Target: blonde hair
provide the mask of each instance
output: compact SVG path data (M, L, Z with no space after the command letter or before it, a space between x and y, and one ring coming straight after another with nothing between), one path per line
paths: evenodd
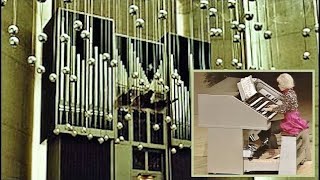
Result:
M294 87L295 86L294 81L294 80L291 75L287 73L282 73L284 74L279 75L277 79L277 82L282 85L284 86L282 87L289 89Z

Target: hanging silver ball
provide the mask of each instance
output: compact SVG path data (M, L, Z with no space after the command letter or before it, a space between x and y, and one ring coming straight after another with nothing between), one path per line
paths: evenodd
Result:
M222 66L223 64L223 60L219 58L216 60L216 65L218 66Z
M174 131L175 130L177 129L177 126L174 124L173 123L170 127L170 129Z
M78 131L74 130L72 132L72 136L75 137L76 137L78 133L76 132Z
M99 145L100 143L101 145L104 141L104 138L102 137L98 138Z
M108 61L111 59L111 55L108 53L103 53L102 56L103 61L104 60L108 60Z
M107 113L105 117L107 121L112 121L113 119L113 115L110 113L108 113L108 115Z
M311 30L308 28L304 28L302 32L303 37L309 37L310 35Z
M39 42L43 43L47 41L48 39L48 38L47 34L46 34L42 32L42 33L39 34L38 37Z
M125 120L130 121L132 118L131 114L129 113L128 112L125 116Z
M164 88L164 92L169 92L170 89L169 86L165 85Z
M83 27L83 23L79 20L75 20L73 24L73 27L75 31L81 31Z
M124 136L120 136L119 139L120 141L124 141L124 139L125 141Z
M41 74L45 73L45 67L41 65L39 65L36 70L37 72L37 73Z
M239 24L239 22L237 21L232 21L231 24L231 29L237 29Z
M113 59L112 61L111 59L110 66L112 67L116 67L118 63L117 60Z
M89 58L87 61L88 65L95 65L96 60L93 58Z
M181 143L177 146L181 149L183 149L184 145Z
M200 0L200 9L207 9L209 3L208 0Z
M161 76L162 75L158 72L157 71L154 75L154 79L159 80L159 79Z
M258 22L257 21L254 25L254 29L257 31L261 31L263 27L263 24Z
M236 69L241 69L243 65L242 63L237 63Z
M153 126L153 130L156 131L158 131L160 128L159 124L154 124Z
M232 59L232 63L231 61L232 66L236 66L239 61L237 60L239 59Z
M19 45L19 39L17 37L13 36L9 38L9 42L10 46L15 47Z
M90 132L87 136L88 140L90 140L94 137L93 136Z
M310 52L306 52L308 51L304 52L303 57L304 60L309 60L310 58L310 54L311 56Z
M64 35L63 33L60 37L60 41L63 43L67 43L68 42L70 38L69 35L68 35L64 33Z
M167 14L168 14L166 10L160 10L158 16L158 18L162 20L167 19Z
M276 68L275 67L271 67L270 70L276 70Z
M55 128L53 131L53 132L55 135L59 135L60 131L58 128Z
M177 79L179 76L179 74L177 73L172 73L171 76L172 79Z
M267 39L271 39L272 33L272 32L268 30L264 32L264 38Z
M230 9L235 8L236 4L236 0L228 0L228 8Z
M120 139L118 138L116 138L115 141L116 144L119 144L120 143Z
M4 7L6 5L7 1L8 0L1 0L1 6Z
M216 36L217 30L216 28L210 28L210 36L212 37Z
M85 40L89 39L90 37L90 32L87 30L82 30L80 34L80 37Z
M65 74L69 74L70 72L70 68L68 67L63 67L62 69L62 73Z
M109 137L110 136L106 135L103 137L105 141L108 141Z
M120 129L124 128L123 127L123 124L120 122L117 123L117 128Z
M141 144L140 144L137 146L138 150L142 150L143 149L143 145Z
M176 154L177 150L174 148L172 148L171 151L172 154Z
M209 16L211 17L215 17L216 16L218 11L217 10L216 8L210 8L209 11Z
M319 29L319 24L315 24L315 32L318 33Z
M129 14L132 16L136 15L139 8L137 7L139 6L134 5L130 5L129 8Z
M241 40L241 36L239 34L235 34L234 36L233 34L233 42L235 43L239 43Z
M76 82L77 80L77 76L75 75L71 75L70 78L70 82Z
M8 32L12 37L12 35L16 35L19 31L19 28L15 25L10 25L8 28Z
M133 72L132 74L132 78L135 79L139 78L139 73L137 72Z
M49 80L52 82L56 82L57 76L55 73L51 73L49 76Z
M253 19L254 15L254 14L250 12L246 12L248 13L245 13L245 19L249 21Z
M36 57L34 56L29 56L27 60L28 64L31 64L29 65L34 66L36 62Z
M244 32L246 27L245 24L239 24L237 29L238 29L239 32Z
M166 116L165 121L166 123L170 123L171 121L171 117L170 116Z
M82 127L81 129L81 133L86 133L87 131L86 127Z
M136 19L136 28L143 28L144 26L145 21L141 18L137 18L139 19Z

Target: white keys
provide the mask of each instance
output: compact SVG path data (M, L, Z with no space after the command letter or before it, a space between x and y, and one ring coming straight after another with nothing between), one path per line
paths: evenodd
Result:
M270 102L271 101L266 101L260 105L256 110L258 111Z
M252 107L253 106L264 98L265 97L261 97L259 98L249 105Z
M277 113L275 112L271 114L268 118L269 120L273 118Z

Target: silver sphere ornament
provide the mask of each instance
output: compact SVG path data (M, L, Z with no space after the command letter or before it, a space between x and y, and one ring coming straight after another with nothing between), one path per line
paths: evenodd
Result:
M265 31L264 34L264 38L267 39L271 39L272 33L272 32L268 30L269 31Z
M184 145L181 143L177 146L181 149L183 149Z
M253 19L254 15L253 13L248 12L246 13L245 14L245 19L249 21Z
M114 116L110 113L106 115L106 120L111 121L112 121L113 117Z
M117 123L117 128L120 129L124 128L123 127L123 124L120 122Z
M228 8L231 9L235 8L236 4L236 0L228 0Z
M164 92L169 92L170 89L169 86L165 85L164 88Z
M219 59L216 60L216 65L218 66L222 66L223 64L223 60L219 58Z
M170 127L171 130L176 130L177 128L178 127L174 124L173 123Z
M167 19L167 14L168 14L166 10L160 10L158 16L158 18L162 20Z
M9 38L9 42L10 46L15 47L19 45L19 39L17 37L13 36Z
M236 66L239 61L237 60L239 59L232 59L232 63L231 61L232 66Z
M257 23L254 24L254 29L257 31L261 31L263 27L262 23L257 22Z
M119 139L120 141L124 141L125 140L123 136L120 136Z
M88 65L95 65L96 60L93 58L89 58L87 61Z
M239 24L237 29L238 29L239 32L244 32L246 27L245 24Z
M131 114L127 113L125 116L125 120L130 121L132 118Z
M133 72L132 77L133 79L137 79L139 77L139 73L137 72Z
M57 76L55 73L51 73L49 76L49 80L52 82L56 82Z
M100 143L101 145L104 141L104 138L102 137L98 138L99 145Z
M83 23L79 20L75 20L73 24L73 27L75 31L81 31L83 27Z
M71 124L68 123L65 125L65 129L69 131L72 131L73 130L73 126L72 128Z
M200 9L207 9L209 3L208 0L200 0Z
M166 116L165 121L166 123L170 123L171 121L171 117L170 116Z
M86 127L82 127L81 129L81 133L86 133L87 131Z
M139 151L140 149L140 152L143 148L143 145L139 144L137 147Z
M53 132L55 135L59 135L60 131L58 128L55 128L53 131Z
M304 28L302 32L303 37L309 37L310 35L311 30L308 28Z
M171 151L172 154L176 154L177 150L174 148L172 148Z
M71 75L70 78L70 82L76 82L77 80L77 76L75 75Z
M60 41L63 43L67 43L68 42L70 38L69 35L68 35L64 33L64 35L63 33L60 37Z
M215 37L216 36L222 36L222 32L223 32L221 28L217 28L216 31Z
M217 14L217 9L215 8L210 8L209 11L209 16L211 17L215 17Z
M212 37L216 36L217 32L217 29L215 28L210 28L210 36Z
M47 34L46 34L42 32L42 33L39 34L38 37L39 42L43 43L47 41L48 39L48 38Z
M158 131L160 128L159 124L154 124L153 126L153 130L156 131Z
M94 137L93 136L90 132L87 136L88 140L90 140Z
M82 30L80 34L80 37L85 40L89 39L90 37L90 32L87 30Z
M108 53L103 53L102 58L104 60L110 60L111 59L111 55Z
M10 25L8 28L8 32L12 37L12 35L16 35L19 31L19 28L15 25Z
M237 21L232 21L231 24L231 29L237 29L239 24L239 22Z
M304 52L303 57L304 60L309 60L310 58L310 52Z
M118 63L117 60L113 59L112 61L111 59L110 66L112 67L116 67Z
M45 67L41 65L39 65L36 70L37 72L37 73L41 74L45 73Z
M110 136L106 135L103 137L105 141L108 141L109 137Z
M242 63L237 63L236 69L241 69L243 65Z
M6 5L7 1L8 0L1 0L1 7L4 7Z
M63 67L62 69L62 73L65 74L69 74L70 72L70 68L68 67Z
M234 36L233 34L233 42L235 43L239 43L241 40L241 36L239 34L235 34Z
M75 137L76 137L78 133L76 132L78 131L74 130L72 132L72 136Z
M120 139L118 138L116 138L115 141L116 144L119 144L120 143Z
M144 26L145 21L141 18L137 18L139 19L136 19L136 28L143 28Z
M137 7L139 6L134 5L130 5L129 8L129 14L132 16L136 15L139 8Z
M36 62L36 57L34 56L29 56L27 60L28 64L31 64L29 65L34 66Z

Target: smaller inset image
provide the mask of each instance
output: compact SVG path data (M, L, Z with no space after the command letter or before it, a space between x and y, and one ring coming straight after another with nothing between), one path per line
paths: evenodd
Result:
M297 72L261 71L239 71L235 72L217 71L194 71L193 83L193 118L194 116L192 135L192 173L193 177L206 176L253 176L258 175L314 177L315 125L314 109L315 105L314 82L314 71Z

